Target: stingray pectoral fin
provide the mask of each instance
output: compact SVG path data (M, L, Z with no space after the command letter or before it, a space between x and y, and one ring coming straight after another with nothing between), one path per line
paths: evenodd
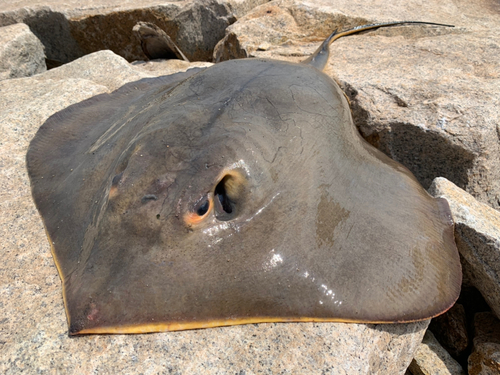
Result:
M90 243L85 243L84 236L88 242L92 231L96 230L92 223L100 207L97 200L102 204L105 194L113 193L111 181L118 167L117 162L123 150L119 147L110 153L110 150L121 143L125 145L132 140L135 134L128 135L131 121L126 119L132 111L144 112L153 105L148 99L150 95L163 95L180 82L204 69L195 68L182 73L129 83L111 94L102 94L71 106L53 115L42 125L30 144L26 158L34 201L41 214L53 251L52 251L62 278L78 267L78 263L86 259L81 253L83 248Z

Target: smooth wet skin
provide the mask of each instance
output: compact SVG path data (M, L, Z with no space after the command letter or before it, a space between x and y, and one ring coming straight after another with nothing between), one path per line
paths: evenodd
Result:
M247 59L221 63L205 69L131 83L110 94L100 95L56 114L43 125L32 142L27 157L33 197L42 216L63 283L70 334L162 331L272 321L405 322L430 318L448 309L458 297L461 273L448 206L444 200L430 198L409 171L366 143L356 132L346 100L338 85L313 66L269 60Z

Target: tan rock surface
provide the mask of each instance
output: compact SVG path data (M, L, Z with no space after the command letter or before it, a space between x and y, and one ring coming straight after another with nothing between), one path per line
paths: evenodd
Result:
M488 206L479 202L470 195L449 181L443 178L436 178L428 191L434 196L445 198L449 203L453 219L455 223L455 237L458 249L470 271L470 278L472 283L481 293L496 315L500 317L500 213Z
M97 335L74 338L68 337L60 282L40 218L32 201L24 161L29 142L39 127L49 116L71 104L102 92L108 92L118 84L118 80L128 81L127 75L137 78L141 75L132 69L121 77L117 72L126 68L122 59L107 52L100 52L35 77L0 81L0 125L3 136L0 146L0 230L3 260L0 272L0 348L0 372L5 374L30 373L183 373L187 374L276 373L310 374L315 373L349 374L404 374L429 322L386 325L292 323L247 325L212 329L142 335Z
M56 80L63 80L69 77L89 80L96 84L107 87L109 91L115 90L127 83L139 80L145 78L156 77L162 75L167 75L185 71L191 68L200 67L198 68L207 67L213 65L212 63L202 62L195 62L191 63L180 60L155 60L146 62L142 61L137 61L131 64L121 57L108 50L103 50L85 56L72 62L51 70L40 76L34 77L34 79L41 80L53 79Z
M14 12L19 11L23 8L27 8L48 7L57 12L65 13L76 16L83 16L91 14L104 14L115 11L120 10L138 9L164 5L168 3L182 3L184 4L193 2L193 0L100 0L15 0L2 3L1 8L1 12ZM218 2L228 4L237 15L241 15L247 11L269 0L221 0Z
M255 8L227 29L225 38L215 47L214 60L249 56L278 58L294 61L302 60L317 48L317 43L335 29L344 30L358 25L393 20L418 20L455 24L455 28L413 26L389 28L341 39L333 44L328 72L336 77L350 97L355 123L368 141L396 160L409 167L426 189L435 177L444 176L494 208L500 208L500 145L499 141L500 105L500 58L498 5L494 1L472 2L448 0L423 4L417 1L405 2L404 7L397 3L329 1L304 2L296 0L281 0L265 4ZM262 48L262 43L270 43Z
M422 342L418 347L413 360L409 368L411 375L465 375L465 372L458 362L452 358L450 354L443 348L430 331L427 331Z
M64 80L69 77L88 80L99 85L105 86L111 91L115 90L124 84L144 78L153 77L154 75L135 69L123 58L108 50L104 50L91 54L85 56L70 63L62 65L56 69L52 69L35 79L40 80L45 80L49 79L60 80Z
M152 60L150 61L136 61L131 64L134 69L145 72L147 74L154 74L155 76L162 75L167 75L172 74L178 72L185 71L190 68L197 67L201 68L206 67L213 65L212 63L206 62L193 62L189 63L181 60Z
M37 37L32 33L27 25L20 23L13 25L0 27L0 80L11 78L15 78L26 77L46 71L44 47Z

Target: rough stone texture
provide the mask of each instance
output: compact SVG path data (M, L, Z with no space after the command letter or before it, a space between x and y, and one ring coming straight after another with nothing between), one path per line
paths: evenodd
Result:
M0 81L0 130L3 136L0 142L0 228L2 259L0 267L0 372L8 374L44 372L66 373L187 373L220 374L285 373L303 374L318 373L347 374L404 374L429 322L386 325L292 323L247 325L212 329L143 335L97 335L72 338L68 336L60 283L41 220L32 201L24 161L29 142L39 127L49 116L71 104L102 92L108 92L131 78L140 78L142 74L127 66L123 59L108 52L100 52L35 77Z
M92 0L79 1L75 0L21 0L13 2L0 2L0 26L21 22L26 23L45 46L47 58L65 63L92 52L108 49L131 61L145 58L139 44L132 34L132 28L138 21L151 22L157 25L166 32L185 54L190 61L209 60L215 45L224 35L225 28L236 20L236 16L267 0L193 0L169 1L153 0L125 1L109 0L104 1Z
M144 78L155 77L162 75L167 75L188 70L189 68L198 67L206 67L213 64L205 62L195 62L191 63L179 60L157 60L145 62L140 60L130 64L123 58L108 50L104 50L87 55L72 62L51 70L40 76L34 77L34 79L41 80L53 79L58 80L65 80L67 77L85 79L106 87L111 91L116 90L124 84Z
M477 313L474 320L474 330L475 332L473 352L469 357L468 363L469 375L498 375L500 372L500 320L490 313Z
M34 78L42 80L52 79L57 80L63 80L69 77L89 80L97 84L105 86L112 91L122 86L123 84L145 78L155 76L146 72L135 69L123 58L108 50L105 50L90 54L55 69L50 70L44 74Z
M468 348L468 339L466 315L465 310L463 305L457 303L444 314L433 319L432 320L429 329L435 336L447 351L455 357L457 358Z
M455 28L417 26L389 28L343 38L335 42L327 71L337 78L349 96L356 125L368 141L396 160L407 166L427 189L435 177L444 176L479 199L495 208L500 208L500 98L499 19L500 6L493 0L474 2L446 0L438 2L409 1L404 4L355 1L313 1L284 0L270 2L254 9L228 28L224 39L215 47L214 60L251 56L276 58L294 61L302 60L316 49L319 41L336 29L344 30L361 24L395 20L419 20L455 24Z
M410 365L409 370L412 375L465 375L464 371L458 362L453 359L450 355L439 343L431 332L427 331L422 342L418 347L413 360Z
M481 293L493 311L500 317L500 213L488 206L479 202L470 195L449 181L443 178L438 178L433 181L429 191L433 196L446 198L449 203L455 226L455 237L458 249L466 264L470 270L469 274L472 283Z
M189 63L185 61L181 60L151 60L149 61L136 61L131 63L132 67L136 70L142 71L148 74L153 74L156 76L173 74L173 73L186 71L187 69L195 67L208 67L214 64L207 62L193 62Z
M236 18L240 18L250 11L252 9L262 4L269 2L271 0L218 0L219 2L223 2L229 5L232 11Z
M46 71L44 47L37 37L32 33L27 25L20 23L0 28L0 80L11 78L15 78L26 77Z

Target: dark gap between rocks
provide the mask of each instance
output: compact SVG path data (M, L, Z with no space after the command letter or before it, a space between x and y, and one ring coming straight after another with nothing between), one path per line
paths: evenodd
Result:
M425 189L428 189L435 177L445 177L466 191L469 180L469 172L473 167L475 160L475 155L461 147L452 143L437 131L429 130L411 124L401 123L392 123L383 125L382 130L377 130L368 135L360 133L366 141L393 159L407 167L415 176ZM358 129L366 126L376 129L375 125L367 125L370 121L370 114L356 101L357 90L346 82L342 82L342 87L349 99L354 122Z
M387 128L367 139L370 143L395 160L406 166L417 178L424 188L428 189L435 177L445 177L466 191L468 183L468 171L472 169L475 157L472 153L452 143L438 132L403 123L393 123Z

